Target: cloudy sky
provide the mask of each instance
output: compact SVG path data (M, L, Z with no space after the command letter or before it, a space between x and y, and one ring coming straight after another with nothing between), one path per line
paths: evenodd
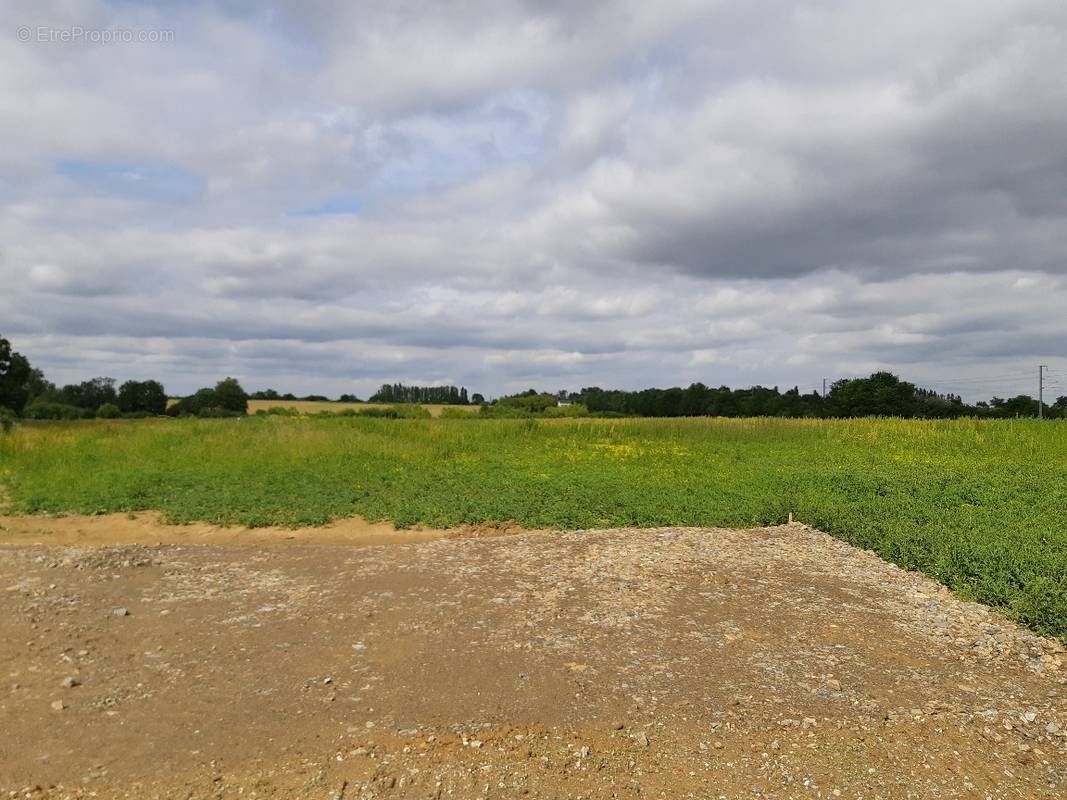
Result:
M234 374L250 389L365 395L382 382L455 383L492 395L515 389L705 384L801 386L886 368L918 382L973 398L1036 392L1037 364L1052 366L1053 394L1067 394L1067 8L1063 0L752 0L372 2L133 2L0 0L0 332L58 383L98 376L159 378L176 394Z

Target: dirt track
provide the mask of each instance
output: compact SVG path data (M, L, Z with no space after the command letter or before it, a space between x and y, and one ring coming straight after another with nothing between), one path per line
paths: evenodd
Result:
M19 797L276 797L332 800L375 797L730 798L1064 797L1067 792L1067 706L1062 649L931 583L810 529L796 526L744 531L694 529L597 531L418 541L368 545L305 543L307 536L280 544L38 545L26 534L0 550L0 657L6 682L0 696L0 788Z

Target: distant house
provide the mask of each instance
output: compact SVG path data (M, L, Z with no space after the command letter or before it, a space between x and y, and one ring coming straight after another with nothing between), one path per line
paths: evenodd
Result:
M564 407L573 405L572 401L566 400L557 399L557 407Z

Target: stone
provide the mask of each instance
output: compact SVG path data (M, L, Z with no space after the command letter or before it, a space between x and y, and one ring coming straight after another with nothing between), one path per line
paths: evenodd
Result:
M62 688L73 688L77 686L81 683L76 677L72 676L66 676L61 683Z
M66 704L61 700L56 700L51 703L51 708L56 711L61 711L66 708Z
M131 615L127 607L116 607L111 609L112 616L123 617Z

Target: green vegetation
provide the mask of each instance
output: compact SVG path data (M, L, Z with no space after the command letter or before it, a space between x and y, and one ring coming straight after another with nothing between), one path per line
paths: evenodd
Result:
M207 387L199 389L192 395L181 399L166 409L167 413L175 416L227 417L247 415L249 397L235 378L227 377L217 383L214 388Z
M837 418L875 416L934 419L1039 417L1039 401L1023 394L1007 399L997 397L968 406L958 395L944 394L921 388L888 372L877 372L865 378L842 379L834 382L824 397L816 392L802 395L796 387L785 391L759 386L737 389L722 386L716 389L697 382L686 388L648 389L638 391L604 390L597 387L585 388L576 393L561 393L562 398L582 404L594 415L615 415L657 417L715 416L736 417L768 416L798 418ZM1044 415L1050 418L1067 418L1067 395L1044 407Z
M465 405L469 403L467 388L451 386L410 386L397 383L395 384L383 384L377 392L370 397L370 402L407 404L440 404Z
M792 510L797 518L909 568L920 569L967 596L1005 608L1039 631L1067 635L1067 423L1022 420L976 421L709 419L653 420L402 420L331 416L263 417L211 420L147 420L132 425L100 421L21 425L0 439L0 474L14 511L92 513L157 509L174 521L291 525L316 524L355 514L404 526L514 521L529 527L704 525L746 526L784 522Z

